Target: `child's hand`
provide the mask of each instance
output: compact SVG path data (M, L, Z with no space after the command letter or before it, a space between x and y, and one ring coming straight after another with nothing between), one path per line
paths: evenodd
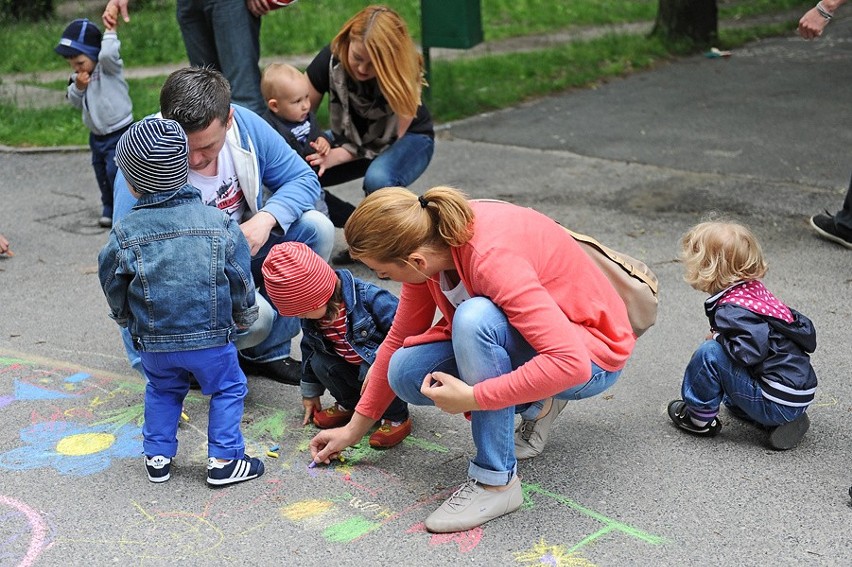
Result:
M0 233L0 255L5 254L10 257L14 256L14 255L9 246L8 240Z
M322 156L326 156L331 148L330 144L327 139L323 137L319 137L316 141L310 142L310 146L315 149L318 155Z
M85 91L90 81L90 75L87 71L78 72L75 78L75 85L77 89L81 91Z
M311 398L302 398L303 406L305 410L305 413L302 425L305 426L311 423L312 417L315 412L320 412L322 409L321 403L319 397L315 397Z

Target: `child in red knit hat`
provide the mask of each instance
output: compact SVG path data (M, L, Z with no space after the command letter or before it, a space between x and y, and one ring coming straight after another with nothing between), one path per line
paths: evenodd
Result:
M321 429L340 427L348 423L360 398L362 387L380 345L389 331L399 300L388 291L356 278L347 269L334 270L306 245L298 242L286 242L273 247L263 264L262 270L265 288L280 315L298 317L302 320L302 369L301 388L305 410L304 425L311 421ZM408 405L396 396L383 414L382 425L369 437L370 446L378 448L393 447L411 433ZM319 398L327 388L336 404L323 410Z

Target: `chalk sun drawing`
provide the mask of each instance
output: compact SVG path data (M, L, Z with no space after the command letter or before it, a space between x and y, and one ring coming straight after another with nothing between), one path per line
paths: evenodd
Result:
M568 552L565 547L561 545L550 545L543 538L529 550L522 552L515 553L516 561L523 564L534 565L543 565L555 567L594 567L594 564L581 556L575 553Z
M53 467L61 474L83 476L98 473L110 466L112 459L138 457L141 453L141 427L124 424L116 428L110 424L94 426L62 421L52 421L33 424L20 430L20 438L26 445L0 454L0 467L10 470L24 470Z

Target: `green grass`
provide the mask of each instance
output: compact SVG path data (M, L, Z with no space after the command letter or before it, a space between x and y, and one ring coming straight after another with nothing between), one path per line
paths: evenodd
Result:
M480 59L432 60L432 87L430 107L437 123L445 122L513 105L540 96L589 85L638 70L680 54L677 48L643 36L622 34L532 52L491 55ZM574 0L570 3L539 0L481 0L486 39L553 32L569 26L652 20L655 14L657 1ZM263 42L265 55L287 53L310 53L326 43L348 14L371 2L351 0L304 0L291 7L274 12L264 19ZM87 145L88 134L81 121L79 111L69 105L47 109L19 109L0 103L0 144L15 146ZM180 62L185 56L171 6L131 12L132 23L120 28L125 66ZM48 37L58 36L64 23L55 22L55 34L35 33L35 27L15 26L19 33L8 35L10 56L0 61L0 70L30 71L67 68L67 64L52 52L53 41ZM740 17L809 6L811 2L796 0L745 0L733 3L720 0L720 18ZM136 119L158 110L158 93L164 77L128 80ZM795 22L754 27L728 31L721 25L719 47L729 49L761 37L789 33ZM419 1L389 2L410 22L419 22ZM62 91L66 81L53 81L39 85ZM322 122L326 114L324 104L318 116ZM46 51L49 57L40 61L39 51ZM14 55L29 50L30 58ZM419 35L419 24L411 28ZM146 40L134 39L138 33ZM175 0L160 0L171 5Z

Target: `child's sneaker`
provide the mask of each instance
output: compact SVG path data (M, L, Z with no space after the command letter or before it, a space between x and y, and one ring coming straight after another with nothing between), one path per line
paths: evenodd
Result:
M352 410L346 410L335 404L321 411L313 413L313 422L315 426L321 429L327 429L340 427L347 424L355 412Z
M167 457L160 455L149 457L146 454L145 459L145 464L148 477L151 482L158 483L164 482L170 480L170 471L171 459Z
M683 400L674 400L668 404L668 414L672 421L680 428L695 435L710 437L717 435L720 431L722 427L721 421L716 417L703 426L697 425L694 423L688 412L686 404Z
M809 428L809 418L806 412L794 420L776 427L770 432L769 439L769 443L772 448L776 450L786 450L791 449L798 445Z
M250 480L261 476L264 472L264 465L259 459L244 455L243 459L237 459L226 462L219 462L216 458L208 457L208 470L207 481L209 485L220 486Z
M389 420L383 420L381 425L369 438L369 443L372 448L390 448L402 442L411 432L411 420L407 419L402 422L393 422Z

